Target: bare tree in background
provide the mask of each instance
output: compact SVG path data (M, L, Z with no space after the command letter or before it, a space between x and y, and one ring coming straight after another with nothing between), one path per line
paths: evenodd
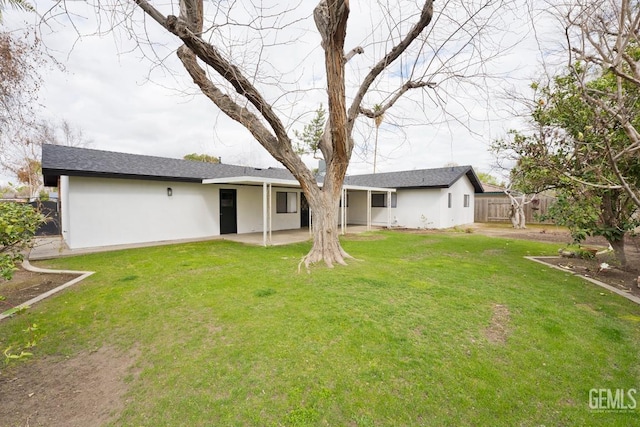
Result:
M0 168L14 175L21 183L26 184L32 197L39 191L41 181L38 157L33 154L31 145L22 138L30 132L35 123L36 108L38 93L41 83L39 69L46 61L46 56L41 53L39 40L28 33L19 33L0 32Z
M282 45L294 46L316 36L309 28L311 1L301 0L296 4L249 2L207 2L200 0L154 3L144 0L116 0L109 5L101 1L98 9L113 18L112 27L122 23L130 34L137 34L138 46L162 58L156 49L166 42L149 23L150 18L182 42L176 52L184 68L203 94L230 118L242 124L263 147L295 176L304 192L313 213L313 247L303 260L306 266L321 261L328 265L343 264L349 256L341 247L338 237L338 215L342 186L354 147L353 131L359 116L377 120L393 107L398 107L410 93L416 93L411 110L425 110L425 121L431 120L427 105L443 107L448 82L484 85L487 79L486 62L501 52L506 21L502 21L512 5L512 0L380 1L358 3L347 0L321 0L312 11L324 59L324 71L316 78L324 81L328 108L327 123L318 148L326 164L326 174L321 186L298 154L287 125L292 109L305 91L317 89L312 85L306 88L302 76L277 70L276 64L286 69L289 60L282 55ZM364 41L361 46L345 46L351 8L354 3L362 7L355 11L358 26L353 28L355 39ZM283 29L298 30L298 37L283 35ZM370 26L369 34L357 34L365 26ZM304 63L289 68L305 69ZM308 51L308 46L302 43L300 49ZM60 2L59 7L64 9L68 4Z
M15 176L18 182L26 186L29 193L29 198L36 198L43 189L41 162L42 144L48 144L63 145L77 147L88 146L91 142L84 135L81 129L75 127L65 120L61 120L58 124L45 121L30 124L14 134L9 140L1 139L2 154L0 154L0 167Z
M28 35L13 34L9 32L0 32L0 138L8 138L14 130L29 125L33 120L33 112L41 82L39 71L44 59L39 47L39 42Z
M529 196L525 193L518 194L514 194L509 186L504 192L510 200L511 205L510 208L509 215L513 228L518 229L526 229L526 217L524 209L526 205L531 203L535 200L536 194Z
M605 153L620 184L636 205L640 208L640 189L632 183L635 177L625 176L619 165L623 162L635 161L640 163L640 119L636 114L640 89L640 2L629 0L587 0L559 6L552 4L554 13L562 22L566 30L569 68L573 71L581 89L583 98L597 109L597 121L613 130L622 128L628 139L628 143L622 146L611 146L605 137ZM612 85L596 85L590 84L594 79L609 75ZM602 182L596 182L595 185L602 185Z

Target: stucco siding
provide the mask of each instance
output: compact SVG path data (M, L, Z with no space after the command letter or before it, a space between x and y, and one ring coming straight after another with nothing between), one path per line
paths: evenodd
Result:
M206 238L220 235L219 218L220 214L219 189L235 189L237 201L237 233L263 232L263 188L258 186L218 185L122 179L74 177L62 176L61 183L63 237L71 249L170 240ZM282 189L273 187L272 191L271 226L273 231L300 228L300 190L288 188ZM276 195L278 191L296 192L296 213L276 213ZM167 188L171 188L172 196L168 195Z
M70 248L78 248L169 240L207 237L219 234L218 218L219 214L217 190L200 184L101 178L69 177L67 183L67 190L63 200L67 202L65 217L67 218L65 231L66 241ZM168 195L167 188L172 189L172 196Z
M273 187L272 192L272 206L271 213L272 211L271 229L274 231L300 228L301 221L300 218L300 203L301 195L300 197L301 190L293 188L283 188ZM277 208L276 204L277 198L277 192L281 192L296 193L296 213L277 213ZM262 231L262 226L259 230Z
M442 221L439 228L446 228L473 223L474 221L474 188L470 181L465 176L457 181L449 189L442 189L443 194L442 213ZM448 207L448 193L452 193L452 204L451 208ZM465 195L468 195L469 206L465 207L464 204Z
M420 189L397 189L397 204L395 208L390 208L390 215L386 208L372 207L371 212L372 225L387 226L389 214L391 227L424 228L431 228L438 229L473 223L474 218L474 187L466 176L454 183L450 188ZM349 224L366 224L367 218L367 191L351 191L349 195L348 220ZM469 207L464 206L464 195L469 195ZM448 207L448 193L452 193L452 207Z
M218 194L219 189L235 189L237 200L237 230L238 234L250 233L263 231L263 186L223 185L202 185L205 188L209 187ZM271 194L272 199L271 208L271 229L275 231L300 228L300 190L297 189L272 187ZM276 198L277 192L283 192L296 193L296 213L277 213ZM219 206L217 210L219 213Z
M225 185L223 186L211 186L217 190L220 188L237 190L237 230L238 234L262 231L263 227L262 214L263 210L263 193L261 187L237 186L231 186ZM204 185L206 188L208 185Z
M364 191L348 191L347 216L347 224L362 225L366 225L367 221L367 193Z
M59 195L61 207L60 213L61 219L61 233L64 241L68 244L69 240L69 231L70 227L69 222L68 195L69 181L69 176L61 176L59 180Z
M398 190L398 197L397 207L392 214L392 224L400 227L417 228L440 228L440 212L439 208L440 200L440 191L437 189L408 189L404 190Z

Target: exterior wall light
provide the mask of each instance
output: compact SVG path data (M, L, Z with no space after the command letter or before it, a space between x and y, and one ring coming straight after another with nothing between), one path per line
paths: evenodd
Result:
M167 187L167 196L171 197L173 193L172 189L171 187Z

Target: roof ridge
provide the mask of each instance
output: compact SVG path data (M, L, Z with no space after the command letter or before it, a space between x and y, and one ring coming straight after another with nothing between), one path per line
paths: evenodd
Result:
M393 171L383 172L370 173L346 175L352 177L361 176L371 176L388 174L399 173L410 173L415 172L434 171L450 169L463 169L467 170L473 167L470 165L461 165L457 166L450 166L434 168L429 168L413 169Z
M92 148L82 147L78 147L55 144L43 144L43 150L46 147L51 147L55 149L68 149L80 151L89 151L97 153L103 153L107 154L118 155L142 157L152 159L156 159L164 161L168 160L182 162L188 162L198 164L214 165L231 166L240 168L259 169L265 170L269 169L279 171L277 170L287 171L287 169L283 167L275 167L271 166L267 167L260 167L234 164L230 163L217 163L203 162L180 158L160 156L158 155L141 154Z

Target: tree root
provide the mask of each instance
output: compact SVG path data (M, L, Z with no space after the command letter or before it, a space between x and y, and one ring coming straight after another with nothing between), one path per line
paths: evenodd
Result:
M345 259L356 259L350 255L339 245L337 249L338 253L335 253L335 249L331 250L324 250L317 248L314 246L308 254L302 257L298 265L298 273L300 273L303 263L308 274L310 274L310 266L321 261L324 261L328 268L333 268L335 264L344 265L344 266L348 265Z

